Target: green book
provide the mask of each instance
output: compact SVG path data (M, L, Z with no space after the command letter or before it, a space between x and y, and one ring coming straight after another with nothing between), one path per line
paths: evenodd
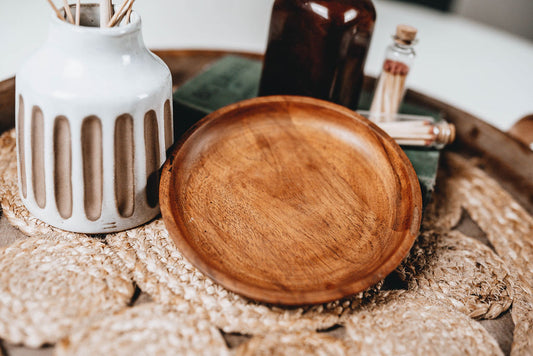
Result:
M258 92L259 80L262 68L262 62L238 56L228 55L217 61L207 69L178 88L173 97L174 105L174 131L176 139L182 135L198 121L213 111L236 102L256 97Z
M262 61L250 59L239 56L229 55L220 59L203 72L182 85L174 94L174 114L175 138L179 137L198 121L210 113L230 104L257 96L262 67ZM436 178L440 154L439 150L431 148L403 147L418 176L422 193L424 206L429 202L436 183ZM405 114L432 116L436 120L440 119L439 112L430 110L409 104L403 104L400 111ZM360 100L360 109L369 109L373 93L364 92Z

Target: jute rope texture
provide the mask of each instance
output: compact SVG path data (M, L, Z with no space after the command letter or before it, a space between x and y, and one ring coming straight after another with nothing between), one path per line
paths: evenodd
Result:
M533 354L533 218L493 179L480 169L475 167L475 161L468 161L455 154L447 154L443 163L443 171L447 173L448 184L454 187L460 207L464 208L485 233L498 254L510 269L513 282L514 301L512 311L513 320L515 324L514 338L512 350L512 355L518 355ZM457 203L453 203L454 207L443 205L442 210L446 214L456 215Z
M482 319L495 319L510 308L513 300L513 285L509 270L503 261L489 248L483 244L456 231L448 232L440 232L429 230L422 233L411 250L409 258L397 269L404 280L408 282L410 289L429 296L441 297L442 301L449 303L457 309L473 318Z
M419 344L391 344L369 334L379 330L394 340L410 330L410 337L432 340L441 332L444 340L457 340L455 330L465 330L469 338L465 345L449 349L470 354L499 354L499 350L493 351L494 340L472 320L457 310L475 318L493 318L505 311L514 298L512 314L515 325L513 355L528 354L533 348L533 263L533 219L496 182L470 162L448 153L444 158L435 199L426 212L423 231L410 256L399 269L400 275L408 282L409 292L380 291L380 285L369 292L329 304L300 308L280 308L251 301L234 294L215 284L189 264L181 255L174 245L160 220L140 228L106 237L109 247L126 265L117 274L131 273L135 282L158 302L182 316L193 313L196 319L228 332L237 332L254 335L246 348L250 350L269 348L270 335L285 335L288 349L294 344L291 340L301 340L302 335L310 335L311 339L332 341L329 335L316 334L314 330L327 328L336 324L347 323L347 337L342 345L348 349L377 354L414 347L408 354L416 354L420 350L431 354L431 350ZM0 137L0 190L4 212L13 224L29 235L38 234L57 239L86 238L81 235L61 232L31 217L18 199L14 142L14 132L9 132ZM461 217L464 208L485 233L501 259L490 249L476 241L453 230ZM435 317L445 321L444 330L432 324L417 331L420 323ZM72 331L51 330L50 339L56 340ZM395 315L410 321L401 328L394 326L398 319ZM65 288L70 294L69 288L77 288L75 283L50 288ZM93 329L89 328L82 340L90 340ZM367 332L358 325L370 325ZM383 351L368 348L371 344ZM278 345L281 355L285 346ZM402 311L402 305L409 305L408 309ZM15 304L17 295L10 296Z
M350 347L350 354L371 355L466 355L503 355L496 341L481 325L462 313L447 305L434 300L429 300L422 294L415 292L391 291L382 294L369 305L353 315L346 323L347 343Z
M253 337L250 341L237 348L236 355L380 355L386 356L391 355L502 355L500 348L492 336L479 324L464 314L457 311L451 306L436 299L430 299L416 291L384 291L352 314L345 322L346 329L344 337L338 338L314 332L275 333Z
M37 237L19 241L8 247L0 250L0 313L0 337L14 344L22 343L31 347L38 347L44 344L54 343L66 336L75 328L102 314L113 312L125 308L130 301L134 291L132 282L122 263L105 244L94 239L80 237L76 239L42 238Z
M351 310L356 308L366 299L377 293L381 284L368 291L343 300L321 305L296 308L281 308L248 300L225 289L205 276L185 260L169 237L161 219L139 229L108 236L107 241L110 247L120 256L131 271L134 279L143 291L148 292L157 302L174 305L178 310L194 310L197 314L210 321L226 332L237 332L247 334L267 333L274 331L292 331L325 329L341 322L344 316Z
M321 334L314 332L304 332L294 333L272 333L267 335L255 336L248 342L240 346L235 353L236 356L268 356L272 355L279 356L305 356L309 355L326 356L333 356L348 355L348 348L344 341L328 335Z
M222 355L228 355L229 351L221 334L213 325L190 314L183 314L163 305L152 303L148 303L125 310L117 314L106 317L96 321L83 330L74 333L58 344L55 350L55 356L110 355L123 356L136 355Z

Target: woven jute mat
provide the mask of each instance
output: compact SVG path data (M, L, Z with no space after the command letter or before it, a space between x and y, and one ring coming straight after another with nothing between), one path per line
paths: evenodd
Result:
M119 313L95 321L85 329L74 333L57 345L55 352L56 356L79 355L208 355L228 355L229 351L223 338L219 331L211 324L190 314L177 312L171 308L158 304L150 303L128 309Z
M413 291L385 291L373 300L352 313L345 323L346 327L345 335L340 339L320 333L306 331L291 333L273 333L255 336L251 340L238 347L235 355L384 355L501 355L502 353L498 345L485 329L472 319L448 305L435 300L430 301L423 295Z
M411 291L393 291L383 295L351 317L346 324L347 343L353 351L349 354L380 355L501 355L502 353L497 343L481 325L464 314L459 312L452 307L434 300L430 300L424 295Z
M35 347L56 342L70 333L73 328L78 327L100 315L125 308L132 298L134 287L120 260L106 245L94 239L81 237L67 240L63 239L33 237L16 243L0 251L0 336L8 341Z
M413 247L409 256L398 269L399 274L408 284L410 290L415 290L429 297L438 297L443 302L448 303L460 311L475 319L494 319L510 308L513 298L513 280L507 267L500 257L488 247L480 242L464 235L457 231L438 232L434 230L427 230L422 233Z
M349 351L349 345L342 340L331 336L314 332L304 331L303 332L287 333L273 333L253 337L250 341L241 345L236 351L236 356L269 355L292 355L296 356L319 355L329 355L333 356L340 355L347 355Z
M141 341L147 350L175 349L175 354L187 353L173 342L186 343L196 340L191 335L201 334L206 352L214 344L218 354L227 351L220 342L220 332L246 334L246 341L230 351L245 355L284 354L479 354L497 355L501 353L494 338L473 319L495 319L512 307L512 317L515 325L512 355L524 355L533 350L533 219L491 178L475 166L477 161L469 161L452 154L445 154L439 175L438 188L424 218L422 232L410 254L394 274L405 284L392 291L390 283L381 283L366 292L327 304L295 308L283 308L252 301L235 294L214 283L185 260L174 244L160 219L139 228L107 236L104 241L109 252L124 267L115 273L136 283L143 292L151 296L153 303L99 315L99 319L64 333L52 331L56 339L65 338L56 351L59 355L82 352L127 354L136 348L127 346ZM0 137L0 188L4 213L11 223L30 236L41 236L38 241L87 241L96 239L56 230L31 217L18 199L14 142L14 134L10 132ZM458 232L456 227L466 211L485 234L491 246ZM9 297L13 304L24 305L26 301L14 293ZM73 284L56 286L73 294L77 285ZM37 303L32 306L48 316L46 308ZM79 255L80 261L91 257L85 251ZM157 321L151 324L148 316L151 312ZM120 340L120 347L113 346L113 340ZM87 289L95 283L87 278ZM6 337L0 329L0 339Z
M473 219L486 234L490 243L511 271L514 297L512 314L515 325L512 355L533 354L533 219L512 197L484 172L475 166L475 161L468 161L456 155L448 154L440 172L443 181L448 191L453 189L461 207L467 211ZM440 204L440 216L456 216L457 202L447 204L450 200L442 195L435 200ZM434 216L430 221L438 225L438 219ZM440 226L444 231L446 226Z

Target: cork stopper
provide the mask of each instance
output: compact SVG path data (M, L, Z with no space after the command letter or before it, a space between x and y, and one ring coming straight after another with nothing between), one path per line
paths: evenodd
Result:
M410 44L414 42L416 38L417 33L417 29L414 27L407 25L401 24L397 26L395 38L396 41L401 44Z

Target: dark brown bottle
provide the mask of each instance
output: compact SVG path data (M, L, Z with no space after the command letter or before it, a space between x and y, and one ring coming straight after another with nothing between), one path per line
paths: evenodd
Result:
M273 9L268 43L260 87L259 95L296 95L309 96L334 102L356 110L364 77L363 70L376 18L375 10L371 0L276 0Z

